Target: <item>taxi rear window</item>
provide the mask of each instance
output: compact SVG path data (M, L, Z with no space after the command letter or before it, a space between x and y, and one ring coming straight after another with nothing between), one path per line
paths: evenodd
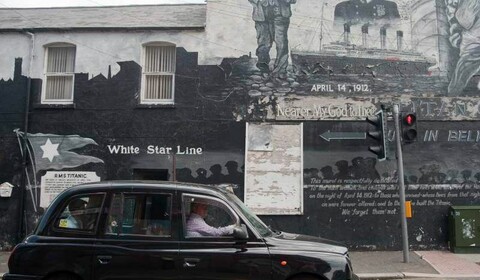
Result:
M85 195L76 196L69 200L65 207L62 210L59 216L55 219L54 227L56 230L67 231L76 231L88 233L95 233L104 200L105 194L89 194Z

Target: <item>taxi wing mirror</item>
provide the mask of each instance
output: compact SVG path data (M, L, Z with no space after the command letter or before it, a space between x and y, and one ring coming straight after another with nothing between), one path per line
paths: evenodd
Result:
M235 226L233 232L233 236L237 239L248 239L248 232L247 228L245 224L243 224Z

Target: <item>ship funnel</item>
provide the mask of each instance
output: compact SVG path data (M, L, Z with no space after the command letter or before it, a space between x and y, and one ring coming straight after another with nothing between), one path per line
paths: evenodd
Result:
M368 48L368 24L364 24L361 28L362 32L362 45L366 48Z
M387 32L385 31L387 31L385 27L381 27L380 30L380 37L381 49L386 49L386 36Z
M400 51L403 49L403 31L397 31L397 50Z
M350 41L350 24L346 23L344 25L344 42L348 44Z

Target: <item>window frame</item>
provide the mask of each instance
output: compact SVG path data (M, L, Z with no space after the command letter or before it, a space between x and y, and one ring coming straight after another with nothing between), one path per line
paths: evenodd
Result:
M162 41L163 42L154 42L144 43L142 46L141 61L142 65L140 99L140 104L153 105L169 105L174 104L175 96L175 83L176 71L177 57L176 44ZM145 72L146 60L146 51L147 47L172 47L174 51L174 61L173 65L174 69L173 72ZM146 81L146 76L172 76L172 80L171 99L145 99Z
M58 207L53 219L52 219L50 223L50 227L52 232L70 235L74 235L78 234L90 236L96 236L99 229L99 225L103 220L103 215L107 194L106 192L97 192L93 193L85 193L79 194L72 196L67 199ZM73 200L84 197L89 196L93 196L96 195L103 195L101 206L99 207L100 211L99 211L94 229L91 231L84 230L72 228L64 228L56 226L56 222L59 221L60 216L66 208Z
M189 193L182 193L181 198L181 213L182 235L181 235L184 240L195 240L200 239L213 240L222 239L220 240L230 239L234 239L233 235L219 236L205 236L197 237L187 236L186 231L186 227L187 215L185 207L186 197L191 197L201 199L213 200L225 206L229 211L234 214L232 215L235 221L234 225L239 225L243 222L240 217L236 211L227 203L223 200L219 198L211 196L197 194Z
M145 191L141 192L123 191L113 191L110 196L109 203L108 211L105 211L105 221L104 226L101 230L101 234L106 238L132 238L136 239L143 238L150 238L161 239L165 240L173 238L175 229L174 227L173 206L175 197L175 193L165 192L151 192ZM121 220L118 224L121 230L123 226L123 216L125 200L126 196L151 195L160 195L169 196L170 198L169 218L170 224L170 235L141 234L123 233L120 229L120 233L108 232L106 230L109 225L108 219L114 198L116 194L121 195L121 214L122 212Z
M53 43L44 45L44 65L43 74L44 82L42 83L41 104L60 104L60 105L64 104L68 105L73 103L74 99L75 77L75 70L77 51L77 46L73 44L60 42L62 43ZM73 72L47 72L48 68L49 49L54 47L63 48L75 48L75 53L73 63ZM63 77L68 76L72 78L71 98L67 99L46 99L47 91L46 93L47 87L47 78L50 77L56 77L54 76Z

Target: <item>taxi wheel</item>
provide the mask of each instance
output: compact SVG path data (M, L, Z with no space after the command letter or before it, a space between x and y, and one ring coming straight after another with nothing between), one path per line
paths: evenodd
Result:
M79 280L79 278L72 274L63 273L61 274L57 274L47 278L47 280Z
M290 279L291 280L320 280L322 279L311 275L298 275L300 276L296 276Z

